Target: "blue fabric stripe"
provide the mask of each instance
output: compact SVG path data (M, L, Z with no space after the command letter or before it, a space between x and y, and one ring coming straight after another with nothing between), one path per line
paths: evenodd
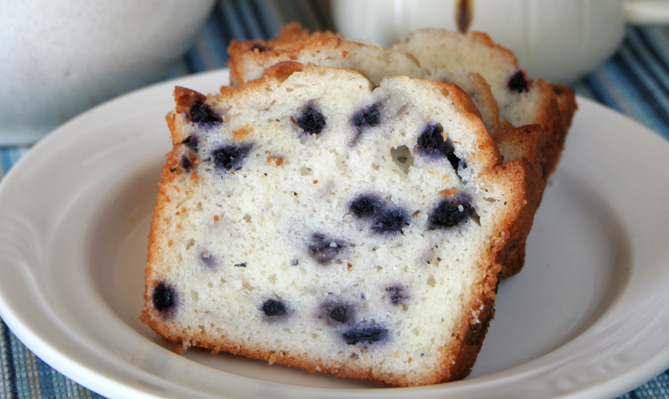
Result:
M54 370L40 359L37 359L37 367L41 389L45 396L54 395L57 391L54 384L54 375L51 370Z
M584 78L582 85L587 89L591 97L596 101L601 103L606 104L612 107L612 102L609 97L600 80L595 74L590 74Z
M210 70L219 69L225 66L228 58L227 51L227 45L228 41L224 40L221 20L220 18L221 14L217 12L213 12L200 36L201 40L196 41L196 45L201 57L204 61L204 68L196 71L199 72Z
M663 70L662 78L666 82L669 78L667 75L667 71L669 71L669 53L657 50L660 48L665 48L669 47L669 42L666 37L659 28L648 28L646 29L638 29L637 32L639 40L643 42L645 47L660 64Z
M267 37L258 24L255 12L252 6L252 2L239 2L238 5L239 14L238 17L242 22L245 29L246 36L249 40L266 39Z
M9 150L4 149L0 149L0 178L2 178L7 172L11 166L7 160L7 154L6 154Z
M186 69L189 74L195 72L200 68L198 67L199 61L197 60L198 56L198 52L197 49L194 45L188 52L184 59L184 65Z
M253 0L249 2L254 11L254 14L263 32L263 37L265 40L278 35L281 30L282 22L280 18L280 14L275 1L271 0Z
M642 121L652 129L669 139L669 114L663 107L669 108L669 104L666 98L662 98L661 94L649 88L653 84L647 72L641 64L633 63L621 62L621 70L629 79L632 84L638 91L638 103L637 109ZM618 56L628 61L631 56L628 49L622 49Z
M232 25L228 23L227 18L229 17L229 13L227 11L226 6L222 0L217 5L214 11L212 18L215 18L218 22L221 28L222 39L227 43L228 43L235 38L234 33L231 29Z
M0 169L3 173L3 175L7 173L13 165L14 163L11 154L16 150L8 149L3 149L1 150L0 151Z
M27 383L27 375L25 367L25 353L21 350L22 346L18 343L16 338L11 333L10 339L13 357L16 382L17 389L19 394L19 398L25 398L26 394L29 390L29 387Z
M621 63L618 55L616 55L608 66L601 69L601 75L605 83L608 96L609 105L613 108L627 115L640 121L644 119L638 114L646 112L640 108L643 104L638 101L640 96L636 87L630 77L625 74L623 70L626 66L622 61Z
M8 148L0 148L0 177L6 175L12 167L16 164L23 154L28 151L28 147L10 147Z
M209 18L207 21L203 30L203 34L199 35L196 40L194 45L189 52L187 58L188 65L192 73L207 70L216 62L212 60L215 56L214 52L207 51L208 47L210 44L210 32L214 32L218 31L214 18Z
M2 336L3 348L2 356L3 364L6 358L7 377L7 381L3 381L4 388L3 391L3 399L7 394L7 398L18 398L18 388L16 380L16 375L15 362L11 338L12 334L4 322L0 322L0 332Z
M221 5L221 11L223 14L224 20L224 24L229 32L229 37L234 38L237 40L248 40L245 30L238 15L239 13L236 6L236 2L231 0L221 0L219 4Z
M630 46L634 46L629 38L635 34L635 29L629 29L628 35L619 52L594 73L588 76L581 82L582 88L586 89L593 99L629 116L669 139L669 126L666 122L669 105L666 101L668 96L660 94L660 99L654 98L655 93L646 85L659 86L653 80L651 75L642 64L643 60L636 58L630 58L631 54Z
M664 106L668 105L669 89L669 77L668 72L662 63L661 60L654 56L647 46L647 42L641 41L641 36L638 30L631 30L628 37L630 41L631 45L625 49L631 53L630 63L636 64L643 68L644 74L649 79L650 87L656 87L660 90L658 94L664 101ZM638 59L641 62L633 62Z
M607 86L604 82L606 78L603 73L594 73L587 76L583 81L584 85L589 89L592 94L594 99L600 103L605 104L614 109L621 112L621 109L614 97L611 94L610 90L607 89Z

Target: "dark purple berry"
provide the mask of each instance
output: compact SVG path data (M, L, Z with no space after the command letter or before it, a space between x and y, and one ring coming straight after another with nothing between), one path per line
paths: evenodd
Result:
M193 135L191 135L182 141L182 144L184 144L189 148L192 150L197 152L199 144L199 140L197 136Z
M325 126L326 124L325 118L321 111L312 103L308 103L304 108L295 123L305 132L311 134L320 134Z
M428 229L431 230L448 228L453 227L465 222L470 218L475 215L475 210L469 201L462 197L460 198L449 198L443 199L431 213L428 217Z
M160 312L167 312L171 310L177 303L177 294L173 287L170 285L161 281L155 286L152 296L152 301L154 308Z
M182 157L181 164L182 168L186 171L190 171L193 166L193 164L188 155L183 155Z
M200 252L199 257L200 261L208 268L215 268L217 264L217 262L216 257L209 252L207 251L204 251Z
M349 210L358 218L366 218L373 217L377 212L385 207L383 200L379 196L372 194L363 194L352 201L349 206Z
M211 125L218 124L222 122L222 117L216 113L206 104L201 101L195 101L193 105L190 110L191 120L192 122L205 125Z
M267 299L263 304L261 308L265 315L269 317L276 317L285 316L287 312L286 305L282 302L278 300L272 299Z
M437 123L438 124L428 124L423 130L417 140L418 148L418 152L427 156L444 156L452 150L446 143L443 137L443 129L442 125Z
M329 314L329 318L333 320L338 322L343 323L347 322L349 319L348 311L347 311L346 307L342 306L338 306L331 310Z
M314 260L323 265L328 263L335 259L338 254L346 247L343 241L330 238L320 233L313 233L308 246L309 253Z
M372 127L376 126L380 123L381 117L379 109L377 103L369 106L358 111L353 115L352 120L353 125L361 129L367 127Z
M525 92L529 90L529 82L523 70L519 70L511 76L508 81L507 85L509 90L520 93Z
M372 326L370 327L358 327L347 330L342 335L345 341L349 345L355 345L360 343L365 344L372 344L383 340L388 336L388 331L386 328L378 326Z
M388 204L380 197L374 194L364 194L355 198L349 205L350 212L355 216L362 219L370 220L372 232L381 233L394 233L401 232L404 227L408 225L410 220L407 212L402 207L395 207Z
M466 168L466 163L455 155L454 146L450 138L444 139L443 134L443 128L441 124L437 123L438 124L431 124L425 127L418 138L417 142L418 146L418 151L421 155L429 157L446 157L455 171Z
M400 285L396 285L385 288L385 290L388 294L388 298L389 302L393 305L399 305L404 303L408 296L405 292L405 288Z
M224 145L213 151L212 155L214 164L218 169L231 170L237 170L241 169L243 161L248 155L252 147L252 144L227 144L229 145Z
M409 225L409 215L404 209L397 207L382 210L375 215L372 221L371 227L374 232L381 233L394 233L401 232L405 226Z
M354 319L354 309L349 305L344 304L335 302L326 302L322 307L323 313L331 320L338 323L346 323Z

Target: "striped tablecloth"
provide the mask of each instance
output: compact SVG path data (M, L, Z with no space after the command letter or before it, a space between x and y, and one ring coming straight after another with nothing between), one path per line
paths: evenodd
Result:
M580 95L595 100L640 122L658 134L669 140L669 29L657 27L629 28L624 42L618 53L595 72L573 85ZM223 68L227 60L226 47L232 38L240 40L259 38L265 39L276 35L283 24L290 21L298 21L309 30L333 29L326 1L293 0L289 1L259 0L220 0L189 52L165 75L164 80L198 72ZM0 398L96 398L101 396L82 387L64 376L39 359L17 339L4 323L0 321ZM669 370L668 370L620 398L669 398ZM0 147L0 179L28 151L28 147Z

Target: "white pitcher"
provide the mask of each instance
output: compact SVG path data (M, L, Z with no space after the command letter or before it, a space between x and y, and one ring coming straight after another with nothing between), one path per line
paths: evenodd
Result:
M356 40L369 40L387 46L416 29L432 27L463 31L474 30L488 33L494 41L514 51L521 66L526 69L531 77L564 83L573 82L595 69L616 51L624 37L626 24L669 24L669 0L331 0L333 16L338 31L347 37Z

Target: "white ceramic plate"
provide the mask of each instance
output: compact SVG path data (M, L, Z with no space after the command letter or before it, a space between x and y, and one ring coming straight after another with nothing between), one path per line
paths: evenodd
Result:
M109 102L73 120L44 139L11 170L0 185L0 314L16 335L41 358L66 375L93 390L110 397L159 397L394 398L614 396L640 385L669 367L669 143L640 125L583 98L560 165L546 193L529 240L526 267L520 275L501 283L496 315L472 375L464 381L420 388L388 389L221 354L214 356L197 348L179 356L169 351L138 319L142 305L146 237L161 166L171 144L163 117L172 106L171 93L175 84L210 93L229 80L227 69L153 86Z

